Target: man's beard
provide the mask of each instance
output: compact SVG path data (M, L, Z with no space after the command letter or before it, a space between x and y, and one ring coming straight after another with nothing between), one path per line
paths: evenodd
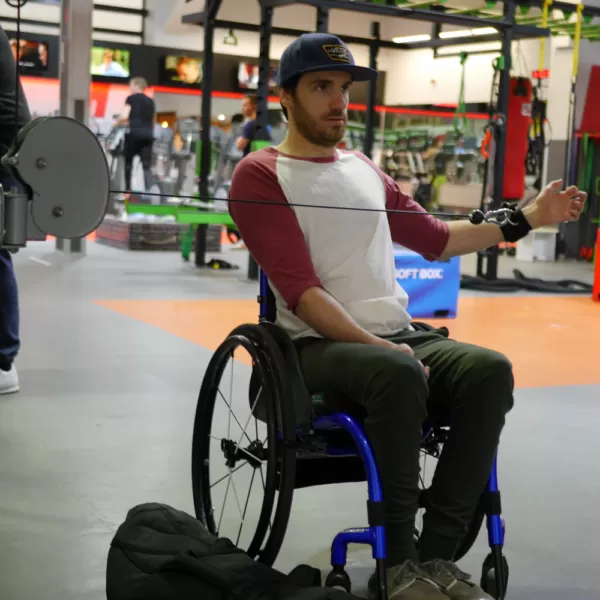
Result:
M291 110L295 124L300 134L306 139L313 144L324 147L329 148L336 146L344 137L346 125L325 127L323 123L318 121L309 115L300 104L296 101ZM328 115L329 118L339 117L345 119L345 114L342 112Z

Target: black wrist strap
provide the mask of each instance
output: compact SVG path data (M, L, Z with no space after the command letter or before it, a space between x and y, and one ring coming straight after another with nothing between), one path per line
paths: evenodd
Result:
M521 210L514 210L505 223L500 226L505 241L513 243L518 241L523 238L533 229L525 217Z

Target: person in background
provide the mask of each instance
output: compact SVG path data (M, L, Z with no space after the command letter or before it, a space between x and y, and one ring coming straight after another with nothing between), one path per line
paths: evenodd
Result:
M256 116L257 118L257 96L250 94L245 97L242 102L242 113L244 117L248 119L243 128L240 136L236 142L236 147L243 152L243 156L247 156L251 150L251 142L256 139L257 123ZM267 136L269 141L272 141L270 125L267 128Z
M126 137L124 150L125 162L125 181L127 192L131 191L132 166L135 156L139 156L143 167L145 191L149 191L152 183L151 176L152 151L154 139L153 131L155 116L155 102L144 93L148 86L145 79L141 77L135 77L130 80L130 96L127 97L124 111L116 121L115 126L129 124L129 132Z
M237 141L242 134L244 126L244 115L237 113L231 117L231 129L227 143L225 147L224 151L229 167L228 177L231 179L234 169L245 154L237 146ZM227 235L235 249L246 249L236 228L227 226Z
M227 159L235 165L244 155L243 151L238 148L237 142L243 133L244 125L244 116L239 113L232 115L231 122L231 127L227 142L224 148L224 152Z
M0 395L19 391L19 381L14 362L20 348L19 325L19 302L17 282L10 252L0 248ZM30 110L22 87L19 80L17 113L15 113L16 80L15 75L16 66L13 50L5 31L0 26L0 156L4 156L8 151L17 132L31 120ZM0 166L0 183L5 190L21 186Z

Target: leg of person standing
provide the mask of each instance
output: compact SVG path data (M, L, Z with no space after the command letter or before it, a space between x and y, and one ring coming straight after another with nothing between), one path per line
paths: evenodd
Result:
M150 139L148 140L140 140L138 146L138 151L143 170L145 192L150 192L152 185L152 174L151 170L152 164L152 156L154 140Z
M19 331L19 307L17 281L15 276L11 254L6 250L0 250L0 395L11 393L19 391L19 382L14 360L20 348Z
M124 145L125 179L125 190L130 193L132 190L131 186L132 182L132 173L133 161L137 152L135 141L130 134L127 134Z

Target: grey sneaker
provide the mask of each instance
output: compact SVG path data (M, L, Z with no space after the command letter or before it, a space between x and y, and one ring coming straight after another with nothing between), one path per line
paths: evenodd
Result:
M16 369L13 364L10 371L6 371L0 370L0 395L13 393L19 391L19 381Z
M388 600L448 600L448 597L443 593L438 585L431 579L427 575L419 565L412 561L407 561L400 565L392 567L387 570L387 578ZM369 592L369 600L379 600L376 575L374 574L370 579L368 584Z
M494 600L492 597L471 581L471 576L460 569L452 562L438 559L424 563L422 567L427 574L444 592L450 600Z

